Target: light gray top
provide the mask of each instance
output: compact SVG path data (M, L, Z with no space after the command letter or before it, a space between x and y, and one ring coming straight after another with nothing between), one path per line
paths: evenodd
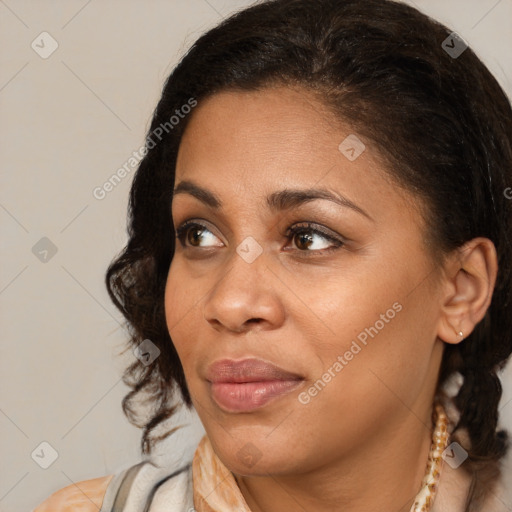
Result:
M168 512L194 512L192 477L192 467L190 463L170 473L168 468L163 468L156 466L149 461L143 461L114 475L107 488L100 512L144 512L164 510Z

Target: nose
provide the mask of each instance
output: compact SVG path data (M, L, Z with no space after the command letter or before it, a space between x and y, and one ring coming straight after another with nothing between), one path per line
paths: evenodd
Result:
M265 252L249 263L242 258L237 252L233 251L233 255L228 261L224 272L218 276L216 282L205 298L203 309L204 317L211 326L218 331L226 331L240 333L278 328L283 323L285 315L284 306L280 296L279 281L274 272L269 268Z

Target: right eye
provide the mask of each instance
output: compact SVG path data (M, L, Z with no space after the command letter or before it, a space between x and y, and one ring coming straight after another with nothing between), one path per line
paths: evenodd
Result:
M201 242L208 241L208 240L213 241L213 239L218 239L205 225L194 221L186 221L179 226L176 230L176 236L183 248L192 247L196 247L198 248L212 246L219 246L223 243L217 244L201 245Z

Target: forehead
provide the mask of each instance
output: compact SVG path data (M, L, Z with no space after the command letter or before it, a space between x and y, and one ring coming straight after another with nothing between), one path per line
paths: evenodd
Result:
M377 211L391 201L397 205L399 200L409 199L384 170L384 164L371 142L358 135L348 124L343 122L309 91L281 86L254 91L227 91L216 94L200 102L192 114L182 139L177 159L175 185L184 180L193 181L229 199L244 194L248 199L268 197L271 192L282 188L313 187L337 191L362 204L366 204ZM355 150L356 158L347 158L347 144Z
M335 121L332 114L309 94L285 87L280 87L247 92L229 91L218 93L200 102L191 117L180 146L177 169L177 173L189 170L187 165L183 166L183 161L213 165L230 163L241 171L256 165L261 173L271 169L275 171L282 161L283 172L286 166L310 168L312 163L316 161L318 167L329 161L329 154L336 137L329 125Z

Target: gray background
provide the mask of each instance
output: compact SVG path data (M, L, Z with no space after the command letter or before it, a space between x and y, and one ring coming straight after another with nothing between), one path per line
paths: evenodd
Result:
M101 201L92 196L94 188L99 187L142 146L148 123L166 77L189 45L202 33L230 13L252 3L239 0L52 0L0 0L0 147L1 155L0 218L2 237L2 265L0 271L0 318L2 337L0 364L0 510L16 512L32 508L54 491L77 481L114 473L139 461L139 431L128 423L119 405L127 389L121 381L122 370L135 357L130 352L120 356L126 336L121 326L123 319L110 302L103 283L106 266L125 243L125 219L128 193L134 170ZM415 0L412 4L445 23L462 35L484 60L510 96L512 92L512 30L512 0ZM191 429L162 447L161 458L176 457L198 440L203 430L194 415L183 417L192 424ZM503 424L512 430L512 369L510 364L503 377L505 391L501 406ZM39 443L48 442L59 456L47 470L39 466L50 462L52 451ZM41 57L53 44L44 30L59 44L57 50L46 59Z

